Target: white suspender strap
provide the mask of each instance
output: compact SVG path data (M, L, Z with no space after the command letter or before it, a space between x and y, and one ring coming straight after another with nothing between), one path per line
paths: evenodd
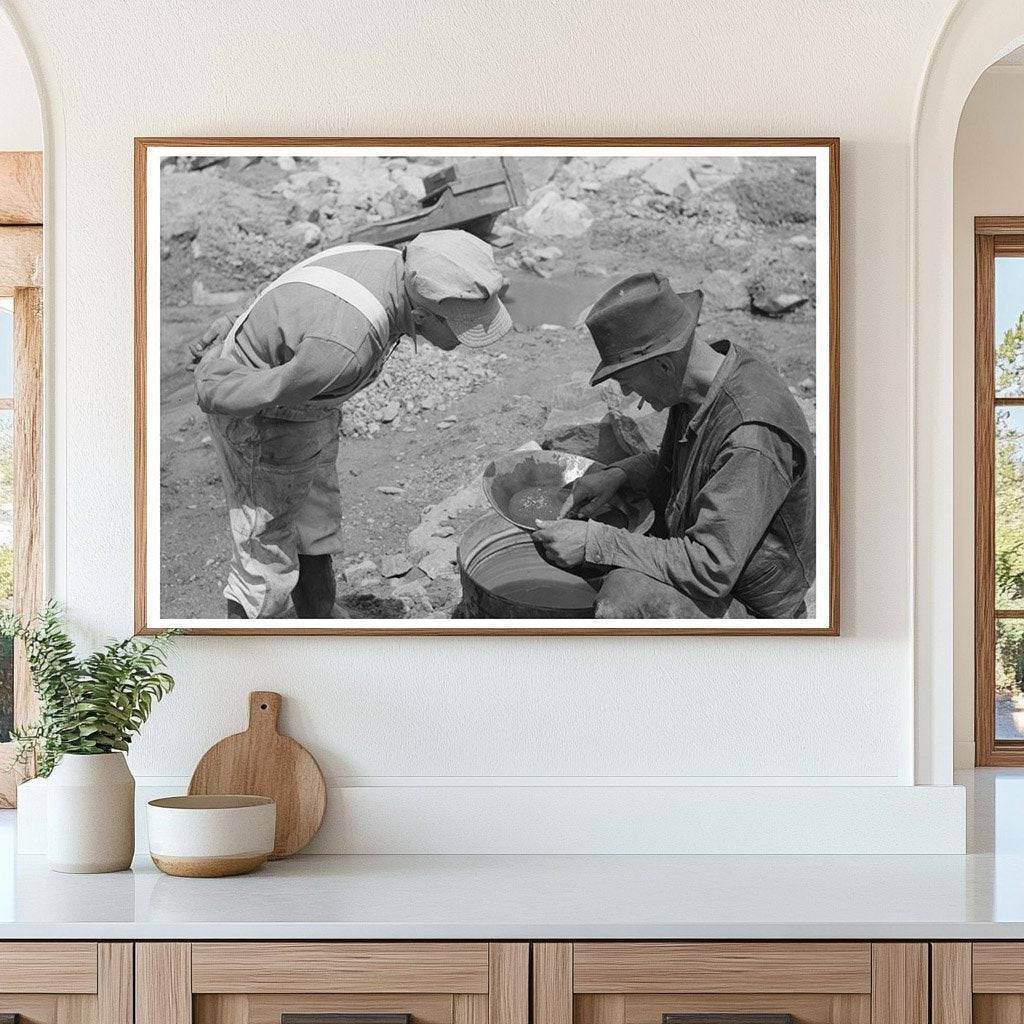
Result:
M292 267L293 270L301 268L325 258L346 253L369 251L383 251L395 253L396 250L365 243L346 243L316 253Z
M386 346L390 336L390 324L386 310L379 300L364 286L350 277L330 268L314 265L314 262L340 253L373 250L385 251L383 247L354 243L339 246L319 252L296 265L276 279L259 294L235 322L223 342L222 357L227 357L234 346L238 330L261 299L275 289L286 283L303 283L329 292L359 311L370 324L382 349Z
M363 285L352 278L337 271L321 266L306 266L292 269L281 276L272 287L290 283L304 283L332 293L338 298L357 309L372 326L382 347L386 344L390 333L390 326L386 310L379 300Z

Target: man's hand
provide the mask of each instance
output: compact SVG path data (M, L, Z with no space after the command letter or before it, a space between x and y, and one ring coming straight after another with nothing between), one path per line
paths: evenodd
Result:
M617 467L607 469L587 474L581 477L575 482L572 492L572 504L566 514L577 519L586 519L594 517L606 509L618 491L626 483L626 473Z
M211 323L201 338L190 343L188 347L192 365L197 364L212 344L221 344L233 325L234 319L227 315L222 315Z
M542 546L545 556L558 567L571 568L584 563L588 526L583 521L561 520L537 520L538 529L533 535L535 541Z
M222 358L217 348L210 348L194 369L197 403L202 411L208 413L226 410L214 408L215 400L219 387L225 379L241 372L243 368L235 360Z

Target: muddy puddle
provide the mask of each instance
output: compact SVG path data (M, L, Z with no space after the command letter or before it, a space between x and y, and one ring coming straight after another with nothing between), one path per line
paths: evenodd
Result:
M566 273L556 273L545 279L528 270L502 268L510 286L504 296L504 301L514 321L526 327L536 327L546 324L572 327L580 320L580 316L611 284L610 279Z

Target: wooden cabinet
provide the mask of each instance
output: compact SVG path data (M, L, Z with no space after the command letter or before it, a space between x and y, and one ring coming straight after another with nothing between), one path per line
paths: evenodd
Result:
M0 946L0 1016L15 1015L24 1024L132 1024L133 946L128 943L61 942L2 942Z
M282 1015L365 1014L410 1015L410 1024L529 1024L529 947L527 943L443 942L349 943L288 942L211 942L207 943L138 943L136 949L136 1024L281 1024Z
M20 1014L22 1024L311 1024L329 1014L354 1015L329 1024L700 1024L681 1015L733 1015L714 1024L973 1024L1019 1024L1024 1018L1024 943L950 944L851 942L329 942L71 942L0 942L0 1015Z
M932 969L932 1024L1016 1024L1024 1019L1024 942L977 942L973 943L935 943L931 945Z
M757 1016L791 1014L797 1024L928 1024L928 948L924 943L645 942L539 943L533 946L533 1024L669 1024L666 1014L736 1014L736 1024L757 1024ZM781 1024L778 1017L764 1019L766 1024Z

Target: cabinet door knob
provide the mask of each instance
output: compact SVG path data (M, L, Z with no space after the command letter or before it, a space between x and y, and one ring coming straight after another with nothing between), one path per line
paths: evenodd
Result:
M281 1024L411 1024L412 1015L408 1013L357 1013L286 1013L281 1015ZM0 1024L7 1024L7 1022L0 1020Z
M662 1017L662 1024L798 1024L792 1014L786 1013L664 1013Z

